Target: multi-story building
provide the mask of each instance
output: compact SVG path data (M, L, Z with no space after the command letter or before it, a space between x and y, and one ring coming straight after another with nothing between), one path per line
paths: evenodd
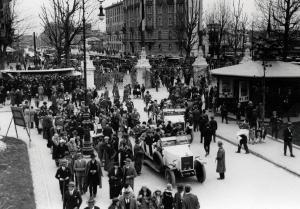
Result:
M122 1L105 8L106 14L106 28L107 38L106 43L107 51L117 53L124 53L124 42L123 44L124 36L123 32L124 22L124 12L123 3Z
M178 38L177 29L176 29L178 18L178 11L182 11L186 1L203 1L201 0L124 0L124 15L125 19L124 30L125 31L124 38L125 52L132 54L138 54L141 50L141 20L142 6L141 2L144 1L144 15L146 24L145 31L145 47L147 55L178 55L183 53L183 50L179 43ZM194 9L200 9L200 5L199 7ZM184 10L189 11L190 9Z

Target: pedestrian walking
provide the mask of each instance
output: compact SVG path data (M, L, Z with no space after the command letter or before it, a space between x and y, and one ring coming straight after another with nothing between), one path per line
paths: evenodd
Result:
M135 168L131 165L132 162L130 158L127 158L125 161L125 166L123 168L124 179L123 182L124 184L128 184L134 191L134 179L137 175Z
M216 142L216 133L218 126L217 121L213 118L215 117L211 116L211 120L209 121L209 125L211 129L211 133L213 138L213 141Z
M296 157L293 155L292 146L293 148L292 141L293 139L292 124L291 122L288 122L288 127L284 129L284 154L286 157L286 151L288 146L290 152L290 156L292 157Z
M217 167L216 172L219 173L220 177L220 178L217 179L219 180L223 180L225 177L226 166L225 165L225 150L223 148L223 144L220 140L218 143L219 150L218 148L218 150L216 159L217 163Z
M204 130L203 128L204 145L204 149L206 153L205 157L206 156L208 156L210 152L210 146L212 139L212 131L210 126L208 122L205 126Z
M172 186L171 184L167 184L166 190L163 193L162 198L162 202L164 209L173 209L173 202L174 200L172 192Z
M141 175L141 172L144 159L144 150L141 143L141 140L137 139L135 143L134 150L134 166L137 173L137 175Z
M123 195L120 198L120 208L123 209L138 209L138 207L136 199L135 199L133 194L128 190L125 190Z
M272 117L270 119L270 124L269 124L271 128L271 133L272 137L276 139L276 141L278 137L278 133L279 131L280 125L282 122L282 121L278 116L276 111L273 111L272 113Z
M75 183L73 182L69 182L68 186L68 190L66 192L64 198L63 208L66 209L79 209L81 205L82 201L81 195L79 191L75 189Z
M177 192L175 193L173 201L174 209L182 209L182 204L184 193L184 186L182 184L178 184L180 185L177 185Z
M89 188L90 197L96 197L97 193L97 187L99 184L99 188L102 188L102 176L103 176L100 162L97 159L96 161L96 157L94 153L91 154L91 160L87 163L86 172L85 170L86 179L86 183Z
M182 205L182 209L198 209L200 208L200 204L198 200L198 197L195 195L191 193L191 187L190 185L186 185L184 191L185 189L185 194L183 196Z
M240 153L242 146L243 146L246 152L247 155L249 152L249 150L247 144L247 140L248 140L246 135L245 134L241 134L237 136L239 141L238 147L238 151L237 149L236 153Z
M227 107L225 103L223 103L220 109L221 113L222 120L222 124L225 119L226 123L227 125L228 123L228 112Z
M151 204L151 199L152 195L151 191L148 187L144 186L143 185L140 191L139 191L137 200L139 205L139 209L150 209L151 205L150 202Z
M85 175L86 165L87 167L86 162L83 158L83 157L82 153L78 153L77 156L78 158L75 160L74 165L74 169L76 180L76 184L77 188L82 195L84 192Z
M59 181L60 192L61 192L62 198L64 201L64 197L66 190L67 186L69 182L71 175L70 169L67 166L67 162L66 160L62 160L60 163L60 166L57 171L55 176Z
M124 178L122 169L120 168L118 163L116 162L115 162L113 167L108 171L109 185L110 195L110 199L112 199L119 196L121 192L122 188L123 184L122 186L123 177Z

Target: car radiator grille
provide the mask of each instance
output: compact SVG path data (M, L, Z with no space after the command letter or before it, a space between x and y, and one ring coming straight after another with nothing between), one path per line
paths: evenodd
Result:
M193 156L188 156L190 157L182 157L181 160L181 169L184 170L189 170L193 169Z

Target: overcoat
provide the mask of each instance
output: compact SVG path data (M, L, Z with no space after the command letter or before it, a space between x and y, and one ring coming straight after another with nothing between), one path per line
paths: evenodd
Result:
M225 150L221 147L220 147L217 153L217 165L216 172L221 173L225 173L226 169L225 162Z

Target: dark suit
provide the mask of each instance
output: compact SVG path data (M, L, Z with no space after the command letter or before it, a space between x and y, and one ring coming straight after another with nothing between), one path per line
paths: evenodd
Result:
M137 203L136 199L132 198L134 197L129 198L129 203L128 207L127 207L125 198L123 197L121 197L120 200L120 208L123 209L137 209L138 207L137 208Z
M287 127L284 131L284 155L286 155L287 146L288 148L289 146L290 155L293 155L292 148L292 141L293 135L292 131L288 128Z
M174 209L182 209L182 203L183 199L180 193L176 192L174 196Z
M182 207L182 209L199 209L200 207L200 206L197 196L193 194L189 193L188 193L183 196Z
M122 188L123 172L121 168L118 168L116 173L115 171L115 168L113 167L109 170L108 175L109 179L110 193L110 199L112 199L119 196Z
M73 192L72 196L69 191L66 191L64 199L64 209L74 209L75 207L79 208L82 202L82 199L80 193L75 189Z

